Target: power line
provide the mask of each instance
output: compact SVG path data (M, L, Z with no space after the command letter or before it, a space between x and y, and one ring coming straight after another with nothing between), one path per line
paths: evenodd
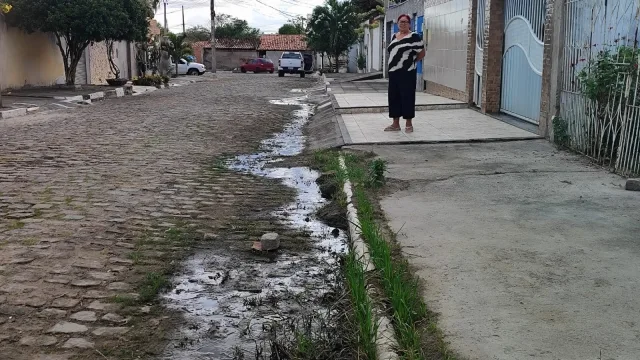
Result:
M295 16L296 15L292 15L281 10L265 3L259 0L254 0L258 3L268 7L281 13L287 17L294 18Z

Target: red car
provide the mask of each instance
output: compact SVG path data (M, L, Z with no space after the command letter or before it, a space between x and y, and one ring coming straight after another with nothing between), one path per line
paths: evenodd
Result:
M241 73L252 72L257 73L261 72L265 72L274 73L274 65L272 61L268 59L260 58L252 59L240 67Z

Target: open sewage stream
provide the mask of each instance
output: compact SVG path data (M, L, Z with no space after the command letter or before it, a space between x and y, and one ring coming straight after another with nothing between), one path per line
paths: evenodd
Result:
M294 202L276 211L273 216L289 227L309 234L310 250L294 254L283 250L270 260L254 261L240 259L230 251L215 249L200 251L186 261L182 273L174 279L175 288L165 295L167 306L183 314L184 322L165 351L166 359L268 359L275 325L292 327L294 319L306 314L324 314L331 302L320 301L332 291L339 275L338 255L346 250L346 237L344 233L326 225L315 217L316 211L326 204L316 183L319 173L306 167L276 167L284 158L301 154L305 146L303 130L314 110L306 95L288 99L271 101L275 105L294 107L292 122L281 132L262 142L258 153L238 156L227 163L228 168L234 171L275 179L296 190L297 195Z

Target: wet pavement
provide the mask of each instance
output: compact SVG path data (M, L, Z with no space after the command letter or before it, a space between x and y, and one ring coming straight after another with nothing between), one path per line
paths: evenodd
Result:
M241 352L246 358L257 359L267 355L275 328L305 314L321 313L327 310L322 298L331 291L337 275L336 255L346 250L346 236L341 230L336 237L334 229L324 224L315 217L316 211L326 204L316 183L319 173L304 167L276 167L284 158L298 155L303 151L305 143L303 128L311 116L312 108L306 96L270 101L274 104L292 108L292 122L281 132L263 141L257 153L235 157L225 164L233 171L278 180L296 191L295 201L275 211L272 216L286 226L308 234L309 250L296 252L282 250L269 256L236 252L226 249L213 249L196 254L187 261L181 274L175 280L177 286L165 296L169 307L182 313L186 322L167 349L165 359L237 359Z

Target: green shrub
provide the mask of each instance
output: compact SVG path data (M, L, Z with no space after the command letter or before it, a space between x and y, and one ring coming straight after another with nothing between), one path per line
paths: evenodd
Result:
M142 86L160 86L169 82L169 78L167 76L153 75L147 75L140 78L136 78L132 81L133 85Z

